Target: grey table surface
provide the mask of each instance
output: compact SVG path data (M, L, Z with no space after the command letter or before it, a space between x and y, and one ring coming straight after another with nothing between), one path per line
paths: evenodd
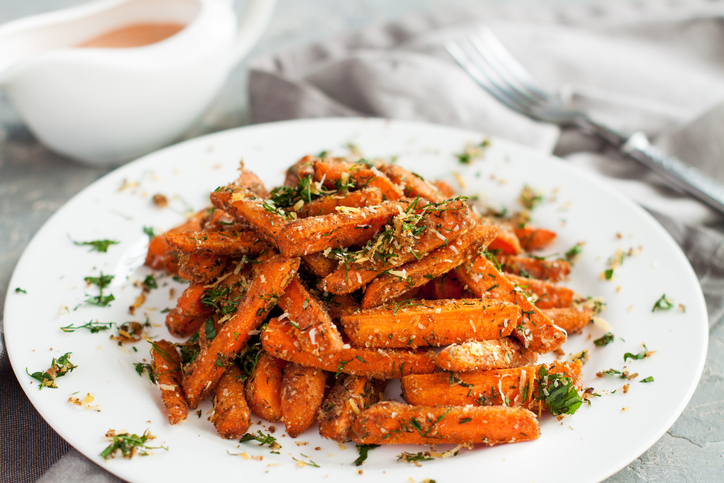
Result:
M26 246L45 221L71 197L110 170L84 167L49 151L34 138L5 97L0 93L0 306L4 305L5 296L13 269ZM672 481L724 482L724 324L720 323L711 330L707 361L699 386L684 413L655 445L626 468L610 478L609 482ZM280 0L274 17L267 33L252 53L252 57L320 39L376 22L395 19L403 15L448 5L480 4L474 0L352 0L342 2L331 0ZM191 132L185 134L187 138L247 124L246 67L242 62L232 73L227 83L208 113ZM0 23L32 14L85 3L81 0L3 0L0 4ZM592 0L548 0L551 5L579 5ZM524 7L531 0L507 0L505 8ZM600 456L605 458L605 449Z

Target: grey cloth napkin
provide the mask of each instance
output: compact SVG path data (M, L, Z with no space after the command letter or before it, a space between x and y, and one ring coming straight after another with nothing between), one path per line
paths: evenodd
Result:
M534 4L525 10L496 7L444 11L410 18L256 61L250 72L249 88L252 122L262 122L298 118L337 116L373 116L426 121L468 128L507 138L566 158L572 163L597 172L617 188L646 206L681 245L702 283L712 326L724 316L724 236L703 224L722 225L719 216L665 186L657 177L606 148L600 141L572 131L561 132L558 128L533 122L500 106L451 62L441 47L442 39L460 35L468 27L485 22L514 54L550 88L561 88L573 101L615 127L627 131L643 130L661 146L724 181L724 137L720 136L724 122L724 7L696 0L679 7L653 2L622 2L611 0L598 6L555 10ZM0 445L0 482L56 482L77 481L105 483L120 481L68 446L35 412L15 380L0 336L0 433L6 437Z

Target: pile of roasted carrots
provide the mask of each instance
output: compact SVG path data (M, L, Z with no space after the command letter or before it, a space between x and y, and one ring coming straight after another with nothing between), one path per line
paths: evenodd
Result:
M239 179L210 193L211 207L190 218L188 222L151 240L146 265L179 275L190 283L165 321L170 333L185 342L152 341L153 368L172 425L181 421L206 398L214 397L214 411L210 418L222 438L240 438L249 429L252 413L270 422L282 421L291 438L300 435L317 420L322 437L365 444L425 443L492 444L533 440L539 435L537 418L544 410L555 415L572 414L581 404L581 361L536 364L538 355L558 350L569 334L579 331L594 317L593 309L579 304L580 296L556 283L568 275L569 262L531 257L528 252L547 246L556 236L552 231L480 216L444 182L431 182L395 164L307 156L289 168L284 185L268 192L262 182L242 165ZM404 403L382 400L387 380L401 379Z

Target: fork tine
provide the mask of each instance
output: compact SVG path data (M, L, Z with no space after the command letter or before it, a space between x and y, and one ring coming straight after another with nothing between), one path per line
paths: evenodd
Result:
M537 98L537 102L543 101L548 103L550 99L549 93L545 92L535 78L516 60L487 26L476 28L477 40L472 43L477 47L484 45L485 47L481 53L489 63L494 66L501 77L505 77L512 87L522 95L529 97L531 95ZM521 91L516 85L517 84L527 90L530 94ZM510 76L517 82L510 83ZM485 50L491 55L486 55ZM506 73L511 75L506 77Z
M529 115L529 107L526 103L522 103L517 99L509 94L506 90L498 86L490 75L484 71L484 66L474 60L466 53L462 47L455 42L451 41L446 41L444 47L453 58L478 84L499 101L511 109L525 115Z

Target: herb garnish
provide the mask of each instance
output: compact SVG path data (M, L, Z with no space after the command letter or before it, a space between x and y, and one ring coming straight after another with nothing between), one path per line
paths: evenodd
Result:
M104 239L102 240L84 241L80 242L71 240L76 246L89 246L91 247L90 251L95 251L103 253L106 253L110 245L115 245L121 242L114 240Z
M582 249L583 243L579 242L572 247L567 251L565 253L565 259L570 262L574 262L580 255L582 251Z
M541 366L538 373L538 378L537 399L543 402L549 410L552 415L556 416L564 414L573 415L582 404L583 400L576 390L571 378L561 374L553 373L549 373L545 366Z
M154 238L156 236L154 232L154 229L151 227L144 226L143 229L143 233L147 235L149 238L149 240Z
M674 307L673 301L664 294L656 301L652 309L652 312L659 311L669 310Z
M429 461L434 459L428 452L422 453L424 452L413 453L403 452L398 455L398 461L401 461L413 463L419 466L419 461Z
M648 351L648 350L645 344L643 344L644 352L639 353L635 354L628 352L627 351L624 355L624 362L625 362L629 359L636 360L640 360L648 357L657 351Z
M529 210L533 210L537 206L544 200L544 196L541 192L537 191L528 185L524 185L524 187L520 194L519 201L525 208Z
M599 338L594 340L593 343L598 347L603 347L613 342L614 338L613 334L610 332L606 333L606 334Z
M20 293L27 294L27 291L19 287L16 287L14 291L16 292L14 293Z
M111 328L116 324L113 322L106 322L90 321L87 323L82 325L76 326L72 324L59 328L65 332L75 332L76 330L85 329L89 330L92 333L97 333Z
M57 359L53 358L50 368L46 371L42 372L38 371L31 374L26 367L26 373L31 377L39 382L40 382L39 389L40 390L45 387L56 388L58 387L55 381L58 377L61 377L74 370L77 366L72 364L70 361L71 352L69 352Z
M140 436L133 434L124 433L116 434L114 430L110 430L105 436L111 439L111 444L100 454L105 460L115 457L115 452L120 451L123 457L129 459L136 455L146 456L151 453L145 450L154 449L162 449L169 450L165 446L151 447L146 445L146 441L156 438L147 430Z
M355 444L356 447L359 453L359 457L352 463L356 466L360 466L367 459L369 451L376 448L380 446L379 444Z
M149 275L147 276L146 276L142 283L143 287L149 290L158 288L158 285L156 280L153 275Z
M258 445L260 446L268 445L273 450L281 448L281 444L277 443L276 439L270 435L265 434L259 429L256 434L251 433L247 433L243 435L239 442L242 443L250 441L256 441L261 444Z
M84 278L84 279L88 285L96 285L99 289L99 294L95 296L86 295L85 303L101 307L106 307L116 298L111 294L103 296L103 289L109 286L114 277L113 275L105 275L101 272L99 277L93 277L89 276Z
M649 383L654 382L654 378L653 376L649 376L639 381L641 383Z
M145 370L149 379L153 384L156 384L156 379L154 371L152 365L149 363L145 363L139 362L133 364L137 373L142 377Z

